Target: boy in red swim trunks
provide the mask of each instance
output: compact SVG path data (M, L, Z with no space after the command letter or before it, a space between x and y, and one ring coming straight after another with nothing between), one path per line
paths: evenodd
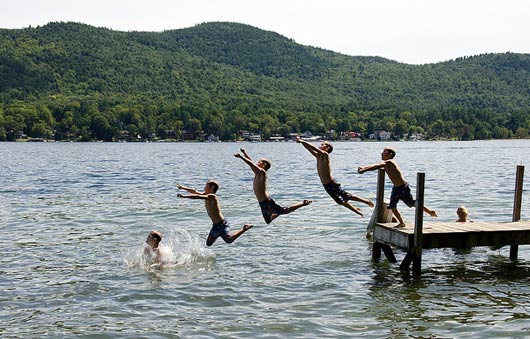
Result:
M286 207L279 205L271 198L269 193L267 190L267 170L271 167L271 163L265 159L261 159L255 164L243 147L240 150L242 154L238 153L234 154L235 157L241 159L250 166L251 169L254 173L253 189L260 206L264 220L268 224L269 224L280 215L290 213L302 207L310 204L311 200L305 200L302 202Z
M393 213L399 222L400 223L394 227L406 227L401 215L397 209L397 204L400 199L410 208L415 206L415 200L412 196L410 188L406 181L400 168L394 159L396 153L393 149L388 147L383 150L381 157L383 162L358 168L358 173L362 174L362 173L375 170L381 168L383 168L393 184L391 195L390 202L387 208L392 209ZM422 209L432 217L437 217L436 212L424 206Z
M361 202L371 207L375 206L370 200L353 195L343 190L340 184L336 182L332 177L329 155L333 150L333 146L327 141L323 142L319 148L318 148L306 141L298 137L295 142L301 143L317 160L317 171L320 179L327 193L334 199L336 203L344 206L361 216L363 215L360 209L347 202L350 200Z
M218 197L216 195L219 185L216 181L210 180L206 183L203 193L198 192L196 189L187 187L178 184L176 188L185 190L191 194L186 196L179 193L177 196L181 198L200 199L205 201L205 205L208 215L212 221L213 224L207 239L206 245L210 246L220 237L227 243L231 243L248 230L254 226L246 224L238 231L234 233L230 234L230 227L227 221L224 217L220 209Z

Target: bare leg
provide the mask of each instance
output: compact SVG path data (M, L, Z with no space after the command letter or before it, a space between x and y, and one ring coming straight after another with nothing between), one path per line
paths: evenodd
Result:
M374 207L374 205L372 201L368 199L353 195L351 195L350 200L357 201L357 202L361 202L371 207Z
M303 202L295 204L292 205L287 208L287 212L284 214L288 214L304 206L306 206L312 203L312 201L310 200L304 200ZM279 216L279 214L272 214L271 217L271 222Z
M399 224L394 227L404 227L406 226L403 220L401 215L397 209L398 208L392 208L392 211L394 215L397 219L399 223Z
M351 210L362 217L363 215L362 211L358 208L351 205L347 202L343 202L342 205L347 208Z
M244 233L248 230L254 226L250 224L245 224L240 230L231 234L227 237L225 241L228 243L232 243L233 242Z
M312 201L310 200L304 200L303 202L296 204L294 204L288 207L287 209L287 213L290 213L300 208L301 207L306 206L312 203Z
M427 213L432 217L437 217L437 215L435 211L434 210L430 210L430 209L424 206L423 209L423 211Z

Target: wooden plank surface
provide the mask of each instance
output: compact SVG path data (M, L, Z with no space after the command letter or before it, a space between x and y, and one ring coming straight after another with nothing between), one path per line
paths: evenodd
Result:
M423 233L423 244L424 248L466 247L485 246L498 246L530 244L530 221L509 222L505 223L487 222L460 223L452 222L431 222L424 222ZM411 225L404 228L395 228L396 223L377 223L374 232L374 241L378 241L383 243L409 249L413 247L414 229Z

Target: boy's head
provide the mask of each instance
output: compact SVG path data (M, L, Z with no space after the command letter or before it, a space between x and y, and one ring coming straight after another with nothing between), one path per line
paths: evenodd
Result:
M333 147L331 143L327 141L325 141L321 143L320 149L328 153L332 153L333 149Z
M263 158L259 160L258 165L266 171L268 171L268 168L269 170L271 166L271 162L267 159Z
M215 181L213 180L209 180L206 184L205 190L207 191L215 194L219 188L219 184Z
M395 150L389 147L385 147L383 151L382 156L384 159L392 159L394 158L396 154Z
M158 245L162 239L161 233L157 231L151 231L148 236L146 240L146 243L150 245L151 247L156 248L158 247Z
M467 208L465 206L461 206L459 207L458 207L456 212L459 218L463 219L467 218L468 212Z

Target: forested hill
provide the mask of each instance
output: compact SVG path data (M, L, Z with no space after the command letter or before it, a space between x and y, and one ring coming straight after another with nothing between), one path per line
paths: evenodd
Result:
M181 138L183 131L218 135L224 140L235 139L241 129L269 135L309 131L321 135L330 130L362 132L365 136L377 129L384 129L398 135L409 133L423 133L430 137L451 137L467 139L526 137L530 128L530 54L488 54L427 65L408 65L378 57L349 56L299 44L276 33L262 30L243 24L217 22L203 24L190 28L160 32L122 32L75 23L51 23L42 27L0 31L0 140L12 139L23 133L29 136L62 139L93 139L114 140L126 136L140 138Z

